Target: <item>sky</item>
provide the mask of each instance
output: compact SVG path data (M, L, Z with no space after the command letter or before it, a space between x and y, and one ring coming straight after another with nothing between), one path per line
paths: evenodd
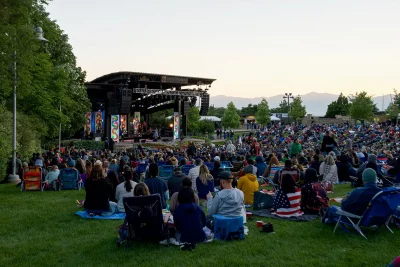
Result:
M353 94L358 91L366 91L375 96L393 92L393 88L400 88L400 1L392 0L249 0L245 1L227 0L112 0L53 0L47 8L50 15L68 35L79 65L86 71L88 81L112 72L125 71L135 71L212 78L216 79L209 94L242 97L268 97L288 92L301 95L311 92Z

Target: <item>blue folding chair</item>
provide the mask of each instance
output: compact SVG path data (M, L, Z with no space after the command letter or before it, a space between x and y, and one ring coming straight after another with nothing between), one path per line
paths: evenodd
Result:
M174 169L174 166L170 165L159 166L159 177L164 180L167 181L172 177Z
M139 175L145 172L146 172L147 164L145 163L141 163L137 166L136 171Z
M204 162L203 164L210 170L208 171L212 171L214 167L214 163L210 162Z
M194 165L183 165L182 168L182 173L185 173L183 174L188 175L190 170L191 169L195 167Z
M166 162L164 161L159 161L158 164L159 167L166 165Z
M82 186L82 180L81 182L79 171L75 169L71 168L65 168L60 171L59 177L60 181L59 190L72 189L76 189L80 190Z
M389 187L384 189L376 194L371 200L368 207L365 211L361 216L344 211L342 209L338 209L336 213L339 217L333 232L335 233L336 230L339 225L339 223L346 232L348 227L352 227L362 236L367 239L361 229L362 227L366 228L366 227L378 229L380 226L385 225L388 230L392 233L394 232L389 228L389 223L392 217L395 213L397 208L400 204L400 188Z
M232 169L233 167L230 161L221 161L221 168L225 169L226 170L227 168L227 171L230 171L231 167Z

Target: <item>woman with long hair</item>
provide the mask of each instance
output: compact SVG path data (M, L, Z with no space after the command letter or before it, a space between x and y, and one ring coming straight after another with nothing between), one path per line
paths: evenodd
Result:
M118 211L122 213L125 212L124 206L123 203L123 198L125 197L129 197L133 196L133 192L135 187L137 184L136 182L132 181L132 173L129 167L127 167L124 172L124 176L125 182L119 184L116 188L116 195L115 197L117 201L118 201L117 206ZM109 172L114 172L115 174L114 170Z
M199 176L196 180L196 188L197 186L198 195L200 199L206 199L206 195L210 192L214 192L214 184L213 177L210 173L206 165L201 165L200 167Z
M293 178L290 174L286 174L282 176L281 188L276 191L273 203L274 210L276 215L282 217L288 217L299 216L304 215L300 208L301 190L297 187L295 182Z
M319 172L321 176L322 174L323 176L323 183L327 191L333 191L333 184L338 182L339 181L338 177L337 166L336 166L334 158L330 155L328 155L325 159L325 161L321 163Z
M138 183L134 188L134 190L133 195L136 196L145 196L150 195L149 189L145 183L141 182L142 183Z
M106 178L107 182L111 184L112 186L112 193L110 199L111 201L116 202L119 200L116 197L116 189L117 187L120 183L117 173L113 171L109 171L108 173L103 169L106 174ZM130 175L131 177L133 176L131 175ZM129 166L128 168L130 169Z
M86 165L82 159L80 158L79 157L76 161L76 163L75 167L79 172L81 174L86 174Z
M305 213L310 214L318 214L321 207L325 208L329 207L329 199L326 191L318 181L318 177L316 169L308 168L305 173L305 180L304 178L305 184L301 190L301 208Z
M84 207L87 212L91 213L100 214L104 216L108 216L114 214L118 204L109 200L112 195L112 185L106 181L106 175L103 169L100 161L94 163L94 165L89 177L87 179L85 185L86 197L84 203Z
M263 175L263 177L269 177L269 176L271 172L271 168L274 167L279 166L279 161L277 157L273 155L270 160L266 170L265 171Z
M174 223L177 230L181 235L180 238L180 242L185 244L181 248L181 250L190 250L194 249L197 243L204 242L206 238L203 228L206 224L206 219L205 214L198 204L196 204L194 192L192 188L188 187L183 187L178 194L178 199L179 205L174 212Z

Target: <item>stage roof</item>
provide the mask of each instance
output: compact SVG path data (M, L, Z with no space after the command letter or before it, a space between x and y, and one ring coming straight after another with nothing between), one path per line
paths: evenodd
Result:
M166 89L186 86L207 85L211 85L216 79L207 78L193 77L161 74L149 73L137 72L121 71L121 72L110 73L97 78L90 82L92 84L124 84L129 83L130 88L140 87L141 88L145 87L151 89Z

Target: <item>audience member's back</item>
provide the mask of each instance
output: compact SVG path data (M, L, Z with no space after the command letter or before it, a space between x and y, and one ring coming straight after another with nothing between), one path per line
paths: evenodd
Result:
M160 194L162 203L162 207L164 210L167 206L167 202L169 195L168 187L167 186L166 182L159 178L158 175L158 165L154 163L151 163L149 167L149 172L150 178L146 180L145 179L145 183L149 189L150 193L153 194Z

